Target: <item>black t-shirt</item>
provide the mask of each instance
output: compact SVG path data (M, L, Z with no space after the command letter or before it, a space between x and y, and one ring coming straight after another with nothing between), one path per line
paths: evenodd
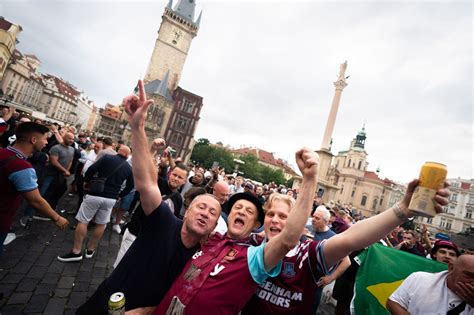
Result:
M147 217L139 235L128 250L117 267L98 289L102 291L103 301L93 300L86 303L93 302L98 310L93 314L103 314L107 309L107 300L110 295L116 292L124 292L127 310L149 306L157 306L160 302L176 278L182 271L188 259L190 259L199 247L198 245L189 249L183 246L180 233L183 222L176 218L165 203L164 202Z

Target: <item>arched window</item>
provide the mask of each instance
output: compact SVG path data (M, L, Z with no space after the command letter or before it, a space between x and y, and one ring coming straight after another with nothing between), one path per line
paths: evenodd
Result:
M377 205L378 201L378 200L376 197L373 201L372 210L376 210Z
M362 196L361 202L361 206L365 206L367 201L367 196Z
M359 161L358 167L359 171L361 169L362 161Z
M348 166L349 168L351 165L351 159L349 159Z

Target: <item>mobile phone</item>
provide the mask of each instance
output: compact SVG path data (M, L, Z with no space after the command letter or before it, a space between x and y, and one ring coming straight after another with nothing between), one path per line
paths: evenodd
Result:
M211 169L215 169L219 167L219 162L215 161L214 161L212 165Z

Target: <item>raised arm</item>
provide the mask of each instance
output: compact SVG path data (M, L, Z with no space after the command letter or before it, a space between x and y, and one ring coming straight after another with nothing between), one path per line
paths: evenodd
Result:
M377 242L381 239L397 226L403 223L409 217L414 216L408 208L414 189L418 184L418 180L414 180L408 184L407 191L402 201L391 208L375 216L358 222L342 233L334 236L325 242L324 250L324 254L327 266L331 266L351 252L365 247ZM438 213L442 211L442 206L447 205L448 201L449 191L445 188L438 190L437 194L435 197L436 204L435 208Z
M153 104L153 100L147 100L142 80L139 80L138 84L139 88L139 97L132 95L124 98L123 105L129 117L129 123L131 127L132 133L131 139L133 152L132 159L132 167L135 186L140 195L141 204L145 214L149 215L161 204L162 198L157 182L157 170L150 153L144 126L149 106Z
M302 185L295 204L288 217L286 224L281 233L269 241L264 250L264 261L266 270L271 270L280 262L289 251L297 245L311 211L317 185L317 172L319 161L318 155L306 147L296 152L296 162L303 176Z

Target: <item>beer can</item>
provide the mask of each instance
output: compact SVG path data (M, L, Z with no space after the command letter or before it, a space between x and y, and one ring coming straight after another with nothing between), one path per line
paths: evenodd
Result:
M420 171L419 181L420 181L413 194L409 207L409 209L417 215L427 217L432 217L436 215L434 198L438 189L442 187L447 175L447 169L444 164L433 162L425 162Z
M124 315L125 313L125 297L124 293L120 292L116 292L111 295L108 302L108 314L111 315Z

